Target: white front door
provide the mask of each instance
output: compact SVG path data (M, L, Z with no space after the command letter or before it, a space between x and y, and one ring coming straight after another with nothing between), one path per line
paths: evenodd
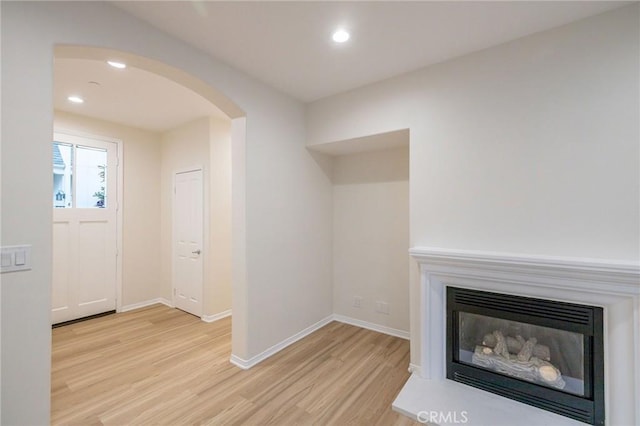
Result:
M202 313L203 281L203 177L202 170L193 170L174 174L174 183L173 218L173 271L174 303L175 307L200 317Z
M55 134L53 146L53 250L52 317L53 324L114 310L116 306L117 246L117 144L90 138L61 134Z

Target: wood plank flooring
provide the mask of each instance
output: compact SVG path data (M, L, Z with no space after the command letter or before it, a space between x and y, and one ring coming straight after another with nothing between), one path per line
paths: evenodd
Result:
M409 343L405 340L340 323L333 322L246 372L229 363L231 348L231 318L206 324L193 316L160 304L139 310L95 319L54 329L52 360L52 425L172 425L193 424L224 425L420 425L392 411L390 405L408 377Z

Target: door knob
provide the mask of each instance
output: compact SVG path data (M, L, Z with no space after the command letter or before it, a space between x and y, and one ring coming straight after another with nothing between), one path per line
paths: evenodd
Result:
M197 254L197 255L201 254L201 250L199 249L191 252L193 253L191 254Z

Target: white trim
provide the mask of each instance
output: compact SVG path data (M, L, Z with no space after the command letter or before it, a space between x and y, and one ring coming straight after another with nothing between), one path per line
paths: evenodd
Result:
M210 315L204 315L201 317L202 321L209 323L211 323L224 318L228 317L232 315L232 311L230 309L216 314Z
M54 134L63 134L68 135L73 137L82 138L96 139L101 141L115 143L121 143L122 141L121 139L100 135L94 133L81 131L64 127L60 127L54 124Z
M640 285L637 278L640 273L640 262L585 258L560 257L477 251L422 247L417 247L409 250L410 255L420 262L436 263L440 265L454 265L460 267L473 267L485 269L497 269L502 270L515 268L516 272L526 272L552 270L554 275L585 272L590 276L601 276L612 285L621 285L620 291L630 294L640 294Z
M412 374L417 374L418 376L422 376L421 366L420 368L420 366L416 364L410 363L408 368L408 372Z
M202 165L193 165L195 166L186 167L182 167L174 169L173 173L174 177L177 174L181 174L188 173L196 171L203 171L204 173L204 166Z
M230 356L230 362L243 370L247 370L289 346L321 328L333 321L335 316L330 315L325 318L299 332L264 351L248 360L245 360L233 354Z
M170 301L164 298L156 298L149 300L123 306L116 310L118 313L122 313L146 307L157 304L162 304L167 306L173 308L173 306Z
M124 223L123 219L124 197L124 160L123 156L124 152L123 143L120 139L117 142L117 198L116 221L116 248L117 252L116 265L117 270L116 281L116 311L122 306L123 282L123 227Z
M355 326L362 328L408 340L410 339L410 333L407 331L400 330L361 320L345 316L344 315L334 314L333 316L333 320L339 322Z
M127 305L120 307L117 311L118 313L122 313L150 306L157 304L162 304L171 308L175 308L172 302L164 298L155 298L152 299ZM209 323L228 317L232 315L232 310L227 310L217 314L211 315L203 315L201 318L202 321Z
M230 362L242 369L247 370L270 357L274 355L288 346L298 341L328 324L334 321L343 323L404 339L409 340L409 332L396 329L336 314L332 314L323 319L318 322L275 345L248 360L245 360L237 356L232 354L230 358ZM221 314L228 312L230 316L232 311L226 311ZM419 371L419 366L412 367ZM215 319L223 318L223 316Z
M244 370L247 370L254 366L258 363L262 361L263 360L254 363L250 363L250 361L245 360L233 354L231 354L230 361L230 363Z

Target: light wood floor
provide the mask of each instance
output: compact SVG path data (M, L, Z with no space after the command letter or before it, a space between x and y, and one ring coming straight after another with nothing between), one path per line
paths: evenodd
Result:
M160 305L53 329L52 392L52 424L165 425L194 424L227 425L413 425L420 424L391 411L391 403L408 377L409 345L405 340L335 322L328 325L249 370L243 371L229 363L231 347L231 318L208 324L183 312Z

